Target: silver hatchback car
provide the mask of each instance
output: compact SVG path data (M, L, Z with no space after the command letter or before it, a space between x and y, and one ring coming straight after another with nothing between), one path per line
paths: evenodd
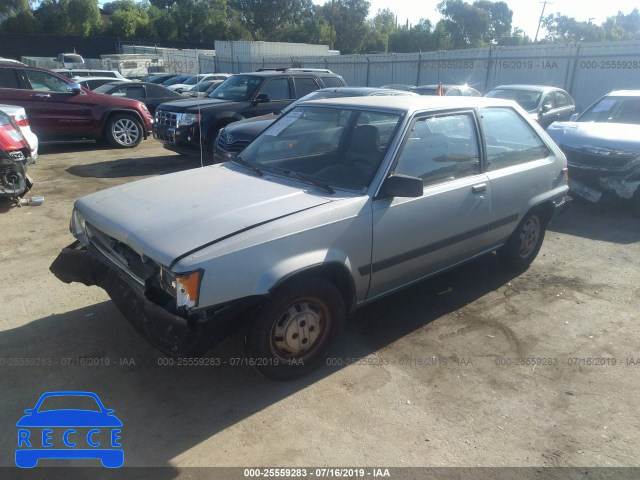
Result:
M266 376L277 379L295 378L321 366L349 314L362 305L494 250L511 268L524 269L534 260L542 244L546 226L562 207L568 190L566 158L544 131L513 101L467 97L357 97L304 102L276 120L239 155L225 163L139 181L98 192L76 201L70 228L77 241L61 253L50 269L62 280L102 286L131 323L158 348L169 355L183 357L202 352L236 326L244 326L247 358Z

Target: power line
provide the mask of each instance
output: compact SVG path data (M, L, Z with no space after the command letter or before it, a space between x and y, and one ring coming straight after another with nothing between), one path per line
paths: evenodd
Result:
M539 20L537 28L535 37L534 42L537 42L538 35L540 28L544 15L545 10L547 5L548 4L552 5L554 3L546 1L542 2L538 2L543 4L542 11Z

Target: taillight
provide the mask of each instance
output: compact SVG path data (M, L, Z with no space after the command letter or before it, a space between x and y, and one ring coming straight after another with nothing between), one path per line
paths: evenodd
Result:
M567 183L568 185L568 168L566 167L562 169L562 184L566 185Z
M20 114L13 117L13 118L16 124L20 127L29 127L30 125L28 117L25 115Z

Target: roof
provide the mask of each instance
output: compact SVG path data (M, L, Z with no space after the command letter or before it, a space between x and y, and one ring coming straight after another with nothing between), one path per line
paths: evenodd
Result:
M347 86L345 87L333 87L323 88L315 91L327 91L338 92L347 94L360 95L368 95L376 93L383 93L387 94L394 91L402 92L403 94L412 93L407 91L397 90L391 88L373 87L351 87Z
M640 90L616 90L618 91L613 91L608 94L607 96L615 96L636 97L640 97Z
M241 75L250 75L266 77L271 76L305 76L314 75L329 76L340 77L339 75L330 71L321 69L320 71L312 69L302 69L304 70L296 69L279 69L275 70L267 70L247 72L242 72Z
M437 110L448 108L475 108L495 106L517 106L515 101L483 97L450 97L428 96L361 96L359 97L347 97L331 99L317 100L311 100L303 104L324 104L330 106L341 106L359 108L387 109L411 114L418 111Z
M558 87L545 85L527 84L508 84L506 85L502 85L494 87L490 90L501 89L524 90L544 91L552 89L553 90L563 90Z

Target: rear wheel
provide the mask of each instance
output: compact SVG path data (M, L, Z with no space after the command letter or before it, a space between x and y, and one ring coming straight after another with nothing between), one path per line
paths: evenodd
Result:
M527 213L505 244L497 252L500 259L507 267L519 270L524 270L533 262L540 250L544 238L547 221L539 210L533 210Z
M115 114L109 119L105 133L107 140L114 146L122 148L131 148L139 145L143 138L143 127L139 120L131 115L125 114Z
M287 380L296 378L306 374L319 367L325 359L330 348L343 329L346 316L343 298L335 286L328 280L323 277L307 277L289 282L277 289L255 314L246 334L246 352L250 364L255 366L266 377L276 380Z

